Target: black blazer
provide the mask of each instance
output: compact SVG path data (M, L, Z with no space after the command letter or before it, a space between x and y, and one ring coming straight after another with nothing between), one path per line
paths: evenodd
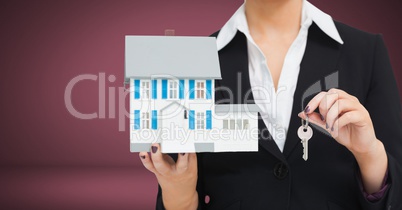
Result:
M402 209L402 166L402 133L401 110L399 95L385 45L381 36L369 34L337 22L336 26L344 42L342 46L321 31L317 25L313 23L309 30L306 50L302 61L294 98L290 124L283 153L282 154L270 136L263 121L259 120L260 135L258 152L221 153L198 153L198 178L197 189L199 196L199 209L230 210L255 210L264 209L283 210L287 209L298 210L341 210ZM316 93L334 87L339 88L358 98L371 115L377 137L384 143L388 156L388 182L390 186L382 200L372 204L363 197L362 188L358 178L358 166L352 154L343 146L327 135L322 133L315 128L313 137L309 142L309 161L302 160L302 146L297 135L297 130L301 123L298 114ZM229 87L235 94L231 103L244 103L245 93L250 90L248 67L247 43L244 35L239 31L234 39L219 52L222 80L216 82L216 87L223 86ZM223 99L229 99L229 94L222 91L216 91L216 100L221 103ZM159 190L156 209L163 209L160 188ZM208 195L211 201L207 205L203 199ZM252 93L245 103L253 103ZM241 87L238 91L237 83L239 77L241 82ZM212 35L217 36L218 32Z

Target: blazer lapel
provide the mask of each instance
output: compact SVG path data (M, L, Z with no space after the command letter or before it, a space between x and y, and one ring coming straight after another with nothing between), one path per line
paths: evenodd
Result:
M247 44L247 40L243 33L238 31L236 35L229 44L219 51L219 55L222 80L216 80L216 88L215 92L216 104L229 103L237 104L248 103L254 103L253 94L252 95L249 76ZM259 145L280 160L285 161L285 157L281 152L276 144L273 140L271 135L265 125L259 114L259 120L258 124L260 132L259 137Z
M297 135L297 130L301 124L300 119L297 114L302 111L311 98L321 91L336 87L338 82L330 81L332 82L325 81L331 74L335 76L340 67L338 65L340 57L341 45L329 37L314 23L309 28L307 44L305 53L300 66L300 71L294 97L291 117L284 149L283 154L279 149L260 116L259 119L259 131L260 129L259 142L260 146L280 160L285 161L289 156L298 144L301 150L300 140ZM222 80L216 80L216 91L215 95L217 104L228 103L240 104L243 103L254 103L253 94L252 96L248 68L247 39L239 30L236 35L229 44L219 51Z
M294 95L293 105L290 123L287 134L287 137L283 153L288 158L289 156L296 147L302 150L302 146L298 137L297 132L298 129L301 125L301 119L296 115L303 110L307 104L315 95L321 91L336 87L338 87L338 80L337 73L339 70L340 66L338 66L340 58L342 45L329 37L314 23L309 28L306 50L300 66L300 71L296 88Z

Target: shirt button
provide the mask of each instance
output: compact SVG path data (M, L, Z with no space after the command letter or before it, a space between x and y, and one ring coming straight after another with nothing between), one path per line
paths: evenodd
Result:
M209 204L210 200L210 196L208 195L206 195L204 199L205 204Z

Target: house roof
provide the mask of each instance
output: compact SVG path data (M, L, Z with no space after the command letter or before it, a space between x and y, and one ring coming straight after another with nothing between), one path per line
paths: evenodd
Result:
M160 109L160 111L164 111L165 110L171 106L175 104L179 106L179 107L183 107L184 109L189 110L187 107L182 104L181 104L176 101L173 101L164 107Z
M171 77L191 79L221 79L221 75L216 42L216 37L201 37L179 36L125 36L125 76L126 82L130 78L146 78Z

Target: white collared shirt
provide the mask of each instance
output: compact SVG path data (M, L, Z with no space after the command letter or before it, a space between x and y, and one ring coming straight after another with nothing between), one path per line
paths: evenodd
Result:
M323 12L310 3L304 0L303 5L300 31L290 47L285 57L276 92L274 85L266 60L265 56L260 49L255 43L250 34L245 13L245 4L242 5L222 28L217 38L218 51L225 47L234 37L238 31L242 32L247 38L250 82L255 102L261 110L260 113L265 124L277 145L282 152L285 144L286 136L290 121L293 103L293 97L295 90L300 69L300 64L304 54L307 42L308 29L314 21L320 29L330 37L341 44L344 44L331 17L327 14Z

